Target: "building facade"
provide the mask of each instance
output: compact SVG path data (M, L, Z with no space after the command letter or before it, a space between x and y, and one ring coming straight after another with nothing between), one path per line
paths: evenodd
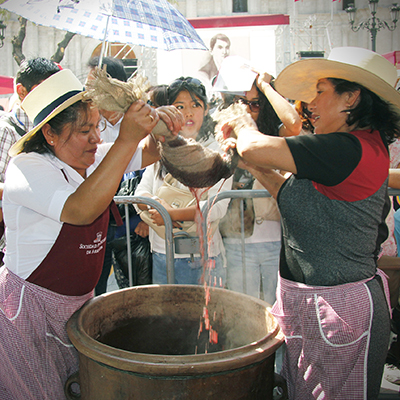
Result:
M195 26L196 21L216 20L218 24L211 26L207 24L197 30L207 45L212 34L220 31L231 37L231 54L237 54L254 61L276 76L287 65L303 56L319 54L327 57L333 47L344 46L356 46L371 49L371 37L369 31L362 29L356 33L350 29L345 9L350 1L345 0L202 0L171 0L172 4ZM181 75L191 74L194 64L202 62L208 52L196 50L167 52L136 46L128 46L122 57L135 59L152 83L165 83ZM26 37L23 44L23 53L28 58L39 56L51 58L57 48L57 44L63 39L65 32L55 29L38 26L28 21ZM67 47L61 65L70 69L84 82L87 74L87 61L98 49L100 41L75 35ZM12 55L12 38L18 33L19 23L16 15L8 14L5 19L6 27L4 45L0 50L0 74L14 76L18 67ZM400 26L392 32L385 28L377 33L376 44L376 52L383 54L400 49ZM286 23L274 23L273 18L270 25L235 26L232 21L263 15L286 16ZM354 0L357 9L355 23L368 19L371 15L368 6L368 0ZM376 17L390 22L390 7L393 0L379 0Z

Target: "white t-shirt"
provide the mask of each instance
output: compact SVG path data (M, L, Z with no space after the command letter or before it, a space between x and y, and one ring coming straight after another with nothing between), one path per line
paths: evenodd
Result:
M163 180L158 177L158 163L148 166L143 174L141 181L135 191L135 196L143 196L145 193L154 195L159 187L163 184ZM208 221L214 221L223 217L226 213L229 202L229 199L225 199L217 202L212 206L208 217ZM152 251L164 254L166 253L165 246L165 240L156 234L154 230L150 228L149 237ZM216 256L220 254L223 248L221 236L217 228L210 244L209 253L210 256ZM224 182L223 179L208 190L208 197L210 198L216 195L221 187L221 191L231 190L233 177L231 177ZM202 145L217 151L221 151L219 145L212 136ZM191 256L188 254L175 254L174 258L187 258ZM207 200L205 200L200 202L200 210L206 204ZM177 186L183 189L189 189L185 186L180 184ZM141 211L136 207L138 211Z
M51 154L41 154L33 153L24 153L12 158L6 173L6 179L3 197L3 208L6 231L7 244L5 258L5 266L25 280L44 259L56 241L63 224L60 220L61 213L67 199L79 186L85 180L78 172ZM111 147L112 143L98 145L95 163L87 169L87 176L91 174L105 156ZM128 172L140 169L142 161L142 148L140 144L126 170Z

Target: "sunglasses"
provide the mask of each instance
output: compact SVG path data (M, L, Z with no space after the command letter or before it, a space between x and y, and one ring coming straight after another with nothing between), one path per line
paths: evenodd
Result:
M235 99L236 103L241 103L247 105L245 106L249 106L250 110L255 113L260 111L260 105L259 101L250 101L246 99L242 98Z
M170 84L168 88L168 92L178 90L178 91L182 88L190 88L190 87L194 88L199 89L202 95L206 97L206 90L203 84L199 79L190 77L187 77L187 78L180 79L182 78L177 79Z

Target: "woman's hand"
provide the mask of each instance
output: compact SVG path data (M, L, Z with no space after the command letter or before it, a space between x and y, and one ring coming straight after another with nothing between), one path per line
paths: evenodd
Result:
M149 227L145 222L141 221L140 221L136 227L134 231L136 234L144 238L148 236L149 234Z
M150 134L160 118L157 113L152 107L141 100L138 100L129 107L125 114L121 124L120 132L118 137L125 140L138 142Z
M185 119L182 113L174 106L162 106L158 108L157 107L156 111L159 117L166 125L169 131L174 135L178 135L185 123ZM162 136L157 137L162 139L160 140L163 141L166 139Z
M171 218L173 227L176 228L181 228L181 226L178 221L174 221L173 216L173 212L175 209L170 206L164 199L157 199L157 200L166 210L169 214ZM159 226L165 225L164 220L160 213L156 210L154 209L150 209L149 212L154 223Z

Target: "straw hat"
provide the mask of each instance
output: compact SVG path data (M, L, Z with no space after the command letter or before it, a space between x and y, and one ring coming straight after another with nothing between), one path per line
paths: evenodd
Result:
M294 100L300 100L308 103L312 101L316 94L316 85L318 80L324 78L336 78L343 79L360 84L396 107L400 114L400 93L395 88L397 77L397 72L395 66L382 56L372 51L363 48L353 47L339 47L332 49L328 59L317 58L300 60L289 65L280 73L275 82L275 87L277 91L285 97Z
M34 125L33 129L27 133L12 146L9 151L9 155L12 157L20 153L24 143L28 140L48 121L74 103L82 99L84 93L82 84L70 70L64 69L50 76L33 89L25 98L21 104L22 109L24 110Z

